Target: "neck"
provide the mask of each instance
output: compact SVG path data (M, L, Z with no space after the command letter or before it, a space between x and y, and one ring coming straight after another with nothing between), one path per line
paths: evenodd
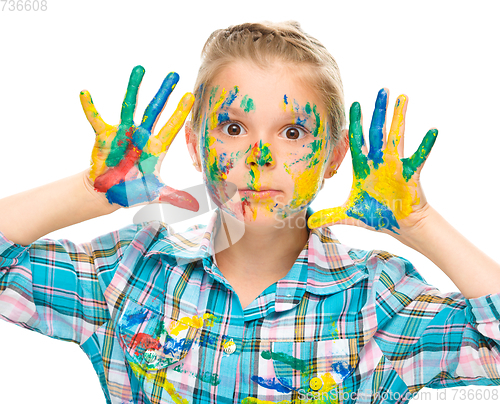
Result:
M215 240L215 250L220 252L216 253L216 258L219 268L229 282L253 282L271 284L284 277L292 267L295 261L307 242L309 235L308 229L304 226L306 215L305 210L281 223L279 227L246 225L221 211L221 225ZM226 235L238 234L242 237L235 242Z

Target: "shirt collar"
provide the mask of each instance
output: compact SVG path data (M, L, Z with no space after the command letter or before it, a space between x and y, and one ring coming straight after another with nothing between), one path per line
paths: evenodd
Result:
M350 287L367 276L367 271L365 266L354 262L348 252L348 248L340 243L328 227L316 229L310 229L309 239L288 274L278 282L276 290L276 311L286 310L297 304L305 291L318 295L327 295L337 293ZM221 224L219 209L216 209L207 225L198 225L190 228L184 232L174 233L163 239L156 241L145 256L158 254L170 261L174 260L178 266L184 266L191 262L202 260L204 270L221 283L229 286L226 280L218 268L214 265L212 257L214 253L213 241ZM309 207L306 215L307 219L312 214L313 210Z

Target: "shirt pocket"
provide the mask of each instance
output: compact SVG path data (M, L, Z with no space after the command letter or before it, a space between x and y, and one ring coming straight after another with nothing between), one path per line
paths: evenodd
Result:
M266 352L261 355L273 360L273 366L277 381L287 389L298 391L315 391L328 392L346 381L354 372L359 360L357 343L355 339L335 339L333 340L296 342L288 341L271 341L271 352Z
M159 312L145 307L130 299L125 309L117 322L117 335L126 357L132 368L136 373L143 374L148 371L156 371L175 364L181 361L186 357L199 333L200 328L193 325L193 320L184 322L181 318L188 318L180 315L181 320L172 319Z

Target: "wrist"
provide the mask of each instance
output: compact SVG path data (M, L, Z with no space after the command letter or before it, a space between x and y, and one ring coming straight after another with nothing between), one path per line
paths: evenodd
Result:
M90 204L95 210L95 216L99 216L106 215L112 213L120 208L119 205L110 203L107 199L104 193L99 192L95 190L93 184L89 178L90 168L89 168L81 172L81 181L83 193Z
M440 220L444 220L438 212L427 203L417 212L415 212L414 217L410 217L401 221L401 226L398 232L399 234L395 236L399 241L413 249L422 253L424 253L425 248L429 241L430 237L434 232L433 228L439 225Z

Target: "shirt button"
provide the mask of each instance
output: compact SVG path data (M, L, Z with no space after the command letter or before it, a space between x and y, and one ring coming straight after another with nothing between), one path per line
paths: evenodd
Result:
M315 377L311 379L309 384L311 389L315 391L320 390L323 384L322 380L318 377Z
M157 355L155 351L153 350L146 350L144 354L144 359L149 365L157 360Z
M236 345L233 341L233 339L230 339L230 340L224 343L223 348L225 353L230 355L236 351Z

